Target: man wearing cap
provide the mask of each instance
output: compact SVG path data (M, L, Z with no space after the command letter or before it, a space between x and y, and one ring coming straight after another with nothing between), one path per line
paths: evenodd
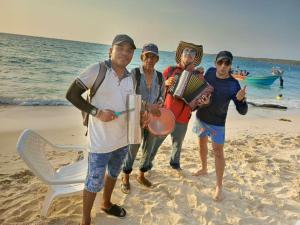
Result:
M159 106L163 103L164 91L165 90L164 79L162 75L159 71L155 70L155 64L159 61L158 46L152 43L148 43L143 46L142 53L140 57L142 62L141 66L133 69L131 73L136 81L136 93L141 95L144 102L155 112L155 108L157 111L156 113L160 113ZM154 139L147 129L142 129L143 140L142 151L142 156L140 161L139 174L137 177L137 181L144 186L149 187L152 185L150 181L144 177L144 173L149 170L149 163L151 146ZM128 194L130 190L129 176L132 171L132 167L138 151L140 144L134 144L129 146L129 150L123 165L123 174L121 186L122 193Z
M132 78L126 67L132 59L136 47L133 40L129 36L124 34L120 34L115 37L109 50L109 59L105 61L106 73L103 81L90 103L81 97L82 94L93 86L100 68L100 64L96 63L90 66L80 74L70 87L67 93L67 99L74 105L81 110L90 114L88 129L88 149L89 153L88 160L88 170L83 193L83 213L82 224L90 224L91 219L90 214L97 193L104 187L103 194L103 199L101 205L102 210L107 213L119 217L124 217L126 213L125 209L115 204L111 203L111 195L115 185L118 176L121 170L123 161L128 151L126 117L126 115L117 116L114 112L126 110L126 95L134 93L134 87Z
M165 80L166 92L166 96L164 104L165 108L170 109L173 113L175 117L176 121L174 130L171 134L172 142L172 151L169 163L172 168L177 170L181 169L180 161L180 157L182 145L187 129L189 120L190 120L192 111L189 105L182 100L178 98L176 98L168 92L169 88L174 85L175 79L175 75L180 76L183 71L186 70L191 71L195 70L195 67L199 65L201 61L203 53L203 49L202 45L196 45L192 43L181 41L177 47L176 56L176 66L170 66L163 71L163 73ZM154 159L158 149L165 139L167 137L156 137L153 144L151 148L150 166L152 167L152 162ZM199 68L198 72L202 74L204 72L203 68Z
M217 201L221 201L223 197L222 194L222 183L225 164L224 154L223 152L225 137L225 126L229 103L232 99L239 114L245 115L247 113L248 107L246 100L246 85L242 90L238 81L233 78L230 73L233 57L229 51L222 51L217 54L215 62L215 67L208 69L205 75L205 78L208 83L214 87L214 91L212 95L210 104L204 108L200 108L197 110L196 119L193 130L199 138L199 150L202 168L193 174L196 176L207 174L207 157L208 147L207 149L208 136L210 136L212 141L212 146L215 158L216 176L217 179L215 192L212 198Z

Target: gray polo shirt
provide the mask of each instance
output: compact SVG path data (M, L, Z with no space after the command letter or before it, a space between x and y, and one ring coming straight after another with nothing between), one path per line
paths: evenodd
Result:
M164 97L164 92L165 88L164 81L164 77L163 80L163 84L160 88L159 81L159 80L156 69L154 70L152 83L150 89L148 89L146 82L144 71L142 66L139 67L141 73L141 77L140 81L139 92L142 96L142 100L148 103L154 104L152 103L157 103L157 101ZM131 72L134 77L135 75L135 70L134 68ZM160 100L163 101L163 99Z

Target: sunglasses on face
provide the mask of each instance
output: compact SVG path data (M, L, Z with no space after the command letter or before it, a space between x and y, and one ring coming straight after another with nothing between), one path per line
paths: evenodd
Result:
M228 60L221 60L217 62L217 65L221 66L223 63L226 67L227 66L231 65L231 62Z
M191 55L189 56L195 57L196 55L196 50L194 49L185 48L183 51L183 54L186 55Z

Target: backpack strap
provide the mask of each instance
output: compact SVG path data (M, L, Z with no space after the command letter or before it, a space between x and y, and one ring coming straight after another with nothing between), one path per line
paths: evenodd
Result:
M163 84L163 76L161 72L157 71L156 71L158 77L158 81L160 88Z
M139 68L138 67L134 69L135 86L135 92L136 94L140 94L139 91L141 77L141 73Z
M139 91L141 77L141 73L139 68L138 67L134 69L135 86L135 90L136 94L140 94ZM158 78L158 82L160 89L159 88L159 93L157 101L158 101L162 94L161 92L161 88L163 84L163 80L164 81L162 73L158 71L156 71Z
M164 86L163 81L164 81L162 73L158 71L156 71L158 77L159 89L159 94L156 101L157 103L159 101L163 94L162 92L161 94L161 89L163 84Z
M101 85L105 78L106 72L107 72L107 68L104 62L99 62L99 71L95 81L91 89L90 90L89 95L88 95L86 100L90 103L92 98L94 96ZM83 124L87 127L87 132L86 130L85 136L87 136L88 130L88 126L89 114L85 112L82 111L83 120Z
M90 90L89 99L91 102L92 97L94 96L104 80L107 70L107 68L104 62L100 62L99 65L99 71L96 79L91 89Z

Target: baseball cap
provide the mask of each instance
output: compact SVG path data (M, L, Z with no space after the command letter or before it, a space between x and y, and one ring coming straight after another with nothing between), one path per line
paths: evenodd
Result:
M117 45L125 42L126 43L130 44L134 50L135 48L136 50L136 47L132 38L125 34L118 34L118 36L117 34L113 40L112 45Z
M152 53L156 55L157 57L158 55L158 49L157 45L156 45L152 43L147 43L149 44L145 44L142 49L142 54L148 53Z
M228 51L221 51L217 54L216 58L216 62L220 61L221 60L226 59L230 61L230 63L232 63L233 57L232 53Z

